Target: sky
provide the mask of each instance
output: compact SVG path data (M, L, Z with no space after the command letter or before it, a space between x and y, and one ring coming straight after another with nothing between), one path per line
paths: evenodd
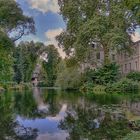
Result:
M55 39L55 37L61 33L66 27L66 26L61 15L57 14L59 13L59 7L57 1L58 0L16 0L19 4L23 11L25 15L31 16L34 18L36 29L36 35L29 35L22 38L23 41L29 41L33 40L35 42L42 42L46 44L46 45L50 44L54 44L58 49L62 57L65 57L65 53L59 48L56 46L58 46L58 42ZM140 29L138 29L135 34L135 35L131 36L134 41L135 42L139 40L140 40Z
M66 26L61 15L59 13L59 7L57 1L58 0L16 0L18 4L19 4L23 11L25 15L33 17L34 21L35 21L36 33L35 35L30 35L22 37L22 39L18 41L29 41L33 40L35 42L42 42L46 44L46 45L53 44L58 48L58 50L62 57L65 57L65 53L59 48L58 47L58 43L55 39L55 37L61 33L66 27Z

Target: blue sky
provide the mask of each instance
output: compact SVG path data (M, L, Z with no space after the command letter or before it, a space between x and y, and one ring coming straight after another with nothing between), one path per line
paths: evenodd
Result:
M57 3L57 0L16 0L20 5L21 9L22 8L25 15L31 16L34 18L36 29L36 33L35 37L34 35L27 36L22 38L22 40L31 40L44 42L48 44L54 41L54 37L58 34L64 29L65 29L65 24L61 16L58 14L59 10Z

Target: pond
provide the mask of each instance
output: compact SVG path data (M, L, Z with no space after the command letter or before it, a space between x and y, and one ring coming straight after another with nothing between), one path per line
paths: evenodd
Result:
M140 95L138 94L121 95L117 94L100 94L84 95L78 92L69 92L57 90L53 90L42 88L32 88L34 89L20 92L14 91L0 94L0 140L119 140L129 133L134 129L130 122L133 120L140 120Z

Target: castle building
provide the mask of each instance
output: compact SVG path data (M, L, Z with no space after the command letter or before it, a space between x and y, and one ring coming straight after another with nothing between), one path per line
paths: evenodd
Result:
M128 52L123 52L117 53L116 62L120 65L121 69L121 73L125 75L130 72L133 71L140 71L140 41L137 41L137 43L136 41L132 47L132 54L126 53Z
M140 73L140 40L139 40L132 45L131 50L132 50L131 53L130 53L123 51L118 52L115 50L110 50L109 57L111 61L111 62L115 62L120 66L120 70L122 75L125 75L132 71L139 71ZM86 63L82 63L80 71L83 72L84 72L85 69L91 69L96 70L98 68L103 66L104 62L104 52L103 48L98 46L98 48L95 44L94 47L91 48L90 51L91 54L88 53L87 56L88 60L84 62Z

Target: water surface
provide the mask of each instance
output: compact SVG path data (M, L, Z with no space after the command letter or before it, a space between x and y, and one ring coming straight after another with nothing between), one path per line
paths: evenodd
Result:
M81 93L77 92L69 92L57 90L43 89L35 88L30 91L15 92L17 91L4 93L0 95L0 140L119 140L124 136L131 132L132 128L129 126L129 122L133 120L140 120L140 95L138 94L121 95L117 94L101 94L86 96Z

